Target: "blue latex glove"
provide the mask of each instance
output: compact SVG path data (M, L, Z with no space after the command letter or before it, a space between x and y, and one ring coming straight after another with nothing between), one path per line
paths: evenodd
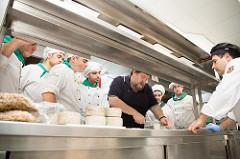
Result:
M222 131L219 125L215 125L215 124L210 123L206 126L206 130L207 129L213 132L222 132Z

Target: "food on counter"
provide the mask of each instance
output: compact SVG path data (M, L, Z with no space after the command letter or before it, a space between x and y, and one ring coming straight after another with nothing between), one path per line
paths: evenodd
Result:
M38 117L26 111L23 111L16 110L12 111L0 112L0 120L9 121L14 121L29 122L36 123L38 119Z
M31 112L39 112L37 111L39 110L32 106L33 102L33 101L28 98L23 96L24 95L19 94L9 93L0 93L0 112L2 112L14 110L19 110Z
M108 117L121 117L122 113L122 110L119 108L105 108L105 116Z
M61 125L70 124L81 124L81 114L77 112L65 111L61 111L63 112L59 112L58 115L58 119L57 124Z
M85 120L86 121L86 125L92 125L101 126L105 126L106 124L106 118L103 116L87 116Z
M153 125L153 129L158 129L156 130L164 129L168 129L168 127L159 123L154 123Z
M106 124L107 126L122 127L123 125L123 119L120 117L106 117Z
M105 111L104 107L100 106L87 106L85 109L85 116L105 116Z

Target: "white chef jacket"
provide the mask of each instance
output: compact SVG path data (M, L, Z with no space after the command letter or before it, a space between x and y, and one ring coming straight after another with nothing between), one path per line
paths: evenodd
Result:
M68 111L82 112L81 111L81 107L80 100L79 87L76 82L76 77L74 71L64 64L58 64L51 68L48 75L45 80L41 93L50 92L54 93L55 94L57 103L59 103L65 106Z
M4 55L0 53L0 88L0 92L14 93L18 93L20 76L22 67L22 63L17 57L14 53L8 58Z
M169 119L173 122L172 112L170 107L166 104L161 108L165 117ZM157 120L154 114L151 110L148 110L146 114L146 119L147 121L160 122L158 119Z
M207 115L215 118L219 120L223 117L224 117L231 111L233 111L233 113L237 122L240 123L240 58L236 58L229 62L226 68L225 72L221 81L214 92L210 98L208 103L204 105L201 112ZM233 118L228 114L229 117L234 120L234 118Z
M20 86L19 93L21 93L25 96L29 97L31 99L36 103L41 102L43 102L42 94L41 93L41 89L46 77L48 73L46 73L41 77L40 77L44 71L42 68L37 65L34 65L33 64L25 66L22 70L20 81Z
M174 121L174 125L176 129L185 129L189 127L191 123L195 120L194 109L192 96L188 95L186 95L182 100L174 101L173 98L169 99L167 103L167 105L171 108Z
M82 84L80 86L80 95L82 111L81 113L82 117L82 121L85 122L85 108L90 105L98 106L102 106L103 97L103 93L101 89L99 87L95 87L94 89L94 87L86 86Z

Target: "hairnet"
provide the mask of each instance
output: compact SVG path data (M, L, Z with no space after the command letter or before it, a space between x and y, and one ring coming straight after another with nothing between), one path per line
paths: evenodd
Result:
M98 70L97 69L101 70L102 69L102 65L98 63L91 61L86 64L88 65L87 68L84 70L83 74L86 78L87 76L87 74L94 70Z
M43 57L46 61L47 58L49 53L52 54L58 52L65 54L64 51L58 50L53 48L47 47L46 47L43 52Z
M155 91L160 91L162 94L163 96L165 93L165 88L161 85L156 85L152 86L153 93Z
M228 53L232 56L236 57L240 57L240 48L236 45L235 45L228 43L220 43L218 44L212 48L210 52L211 56L220 54L225 55L223 54Z
M184 87L182 85L175 83L172 82L171 84L170 82L169 89L174 89L174 86L179 85L182 87Z

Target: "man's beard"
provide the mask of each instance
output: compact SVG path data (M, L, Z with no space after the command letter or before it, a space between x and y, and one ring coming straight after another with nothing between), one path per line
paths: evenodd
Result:
M137 84L136 84L133 86L137 89L136 90L140 91L143 90L144 86L140 86Z

